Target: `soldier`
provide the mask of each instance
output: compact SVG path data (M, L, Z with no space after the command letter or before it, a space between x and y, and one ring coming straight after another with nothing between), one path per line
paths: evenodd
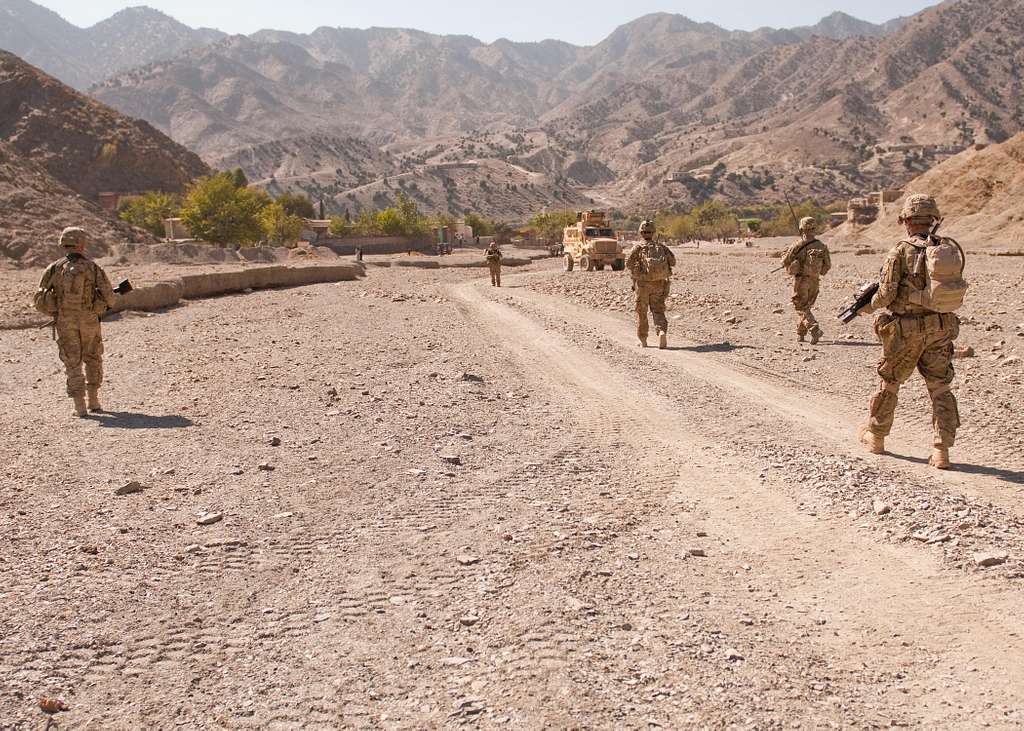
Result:
M639 227L639 234L643 241L633 248L625 264L632 276L637 318L637 333L641 348L649 347L647 341L649 330L648 309L656 326L660 349L667 348L668 321L665 314L667 298L669 294L672 269L676 263L675 256L667 246L655 241L655 227L652 221L644 220Z
M501 287L501 277L502 255L496 243L492 241L489 245L485 253L486 260L490 271L491 282L492 286Z
M811 309L818 298L820 277L827 274L831 267L830 253L826 245L816 238L817 223L814 218L807 217L798 222L802 240L792 245L786 252L781 264L793 278L793 295L791 300L799 317L797 328L798 342L804 342L806 335L810 332L812 345L816 345L824 334Z
M870 422L860 430L859 439L875 454L884 453L884 439L891 431L900 388L917 369L925 379L931 400L933 420L933 448L929 463L940 470L950 468L949 450L953 445L960 422L957 401L950 389L955 376L952 362L953 344L959 333L959 319L954 313L962 304L967 288L962 276L965 263L963 251L954 240L933 235L932 225L942 217L932 196L917 194L908 197L899 217L908 234L889 254L883 267L878 290L870 302L859 314L868 314L884 308L889 310L876 318L874 328L884 350L878 369L882 384L870 402Z
M60 242L67 256L48 266L41 279L35 298L35 305L40 311L53 316L60 358L66 369L68 395L74 400L75 416L86 417L87 411L100 412L99 390L103 379L103 344L99 316L115 304L116 298L108 278L102 268L83 255L88 236L82 228L68 227L61 233ZM84 378L82 371L83 362L86 368Z

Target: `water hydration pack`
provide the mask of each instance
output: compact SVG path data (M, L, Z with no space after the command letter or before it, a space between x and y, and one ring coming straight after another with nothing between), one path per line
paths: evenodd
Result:
M658 244L643 245L640 255L640 266L636 278L641 281L649 282L665 280L671 278L671 269L668 250L665 246Z
M919 251L915 264L915 274L926 274L926 284L924 290L914 290L909 293L908 301L939 313L952 313L962 307L969 286L963 277L966 264L965 254L961 246L952 238L931 238L929 246L921 247L917 241L910 241Z

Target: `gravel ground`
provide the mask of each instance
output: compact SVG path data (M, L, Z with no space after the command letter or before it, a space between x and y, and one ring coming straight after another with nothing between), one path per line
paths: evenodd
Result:
M643 351L633 346L625 280L609 273L563 275L553 260L506 277L506 289L487 288L480 271L371 268L367 280L209 299L153 316L128 316L107 326L107 414L72 420L54 345L41 330L0 332L0 354L10 406L3 415L0 583L0 726L31 729L48 723L40 698L67 705L52 721L67 727L392 728L454 727L1017 728L1024 724L1024 638L1020 636L1022 487L1019 366L1001 364L1020 347L1012 319L1020 314L1018 260L977 259L976 288L964 334L980 357L959 362L965 426L957 471L941 476L919 463L928 430L917 385L900 406L896 458L863 455L851 437L869 392L876 350L861 322L844 338L812 348L794 343L782 280L762 280L774 262L766 257L682 254L671 352ZM820 310L830 313L875 261L841 254ZM1002 559L996 567L977 566L980 555Z

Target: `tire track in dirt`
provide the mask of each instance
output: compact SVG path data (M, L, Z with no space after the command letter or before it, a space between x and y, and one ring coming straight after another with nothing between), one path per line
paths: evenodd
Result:
M644 386L644 379L627 378L603 357L580 349L506 303L497 301L464 284L455 292L536 377L573 395L579 419L597 429L612 423L621 423L629 449L643 452L644 445L655 444L695 470L686 475L678 489L702 502L713 524L751 552L777 556L783 585L793 580L793 569L785 569L785 561L809 561L820 577L801 576L799 595L810 593L830 617L841 617L837 645L854 658L858 654L851 639L865 633L883 637L897 631L915 646L944 657L931 687L938 689L949 668L970 667L978 673L953 673L958 683L982 687L1017 704L1024 701L1024 643L1013 628L1020 597L1019 591L953 575L936 574L929 556L898 546L882 546L802 511L765 480L756 479L758 467L688 429L686 405L669 401ZM715 389L710 399L700 399L702 408L720 400L726 415L737 399L748 399L759 388L746 377L747 388L735 395ZM780 409L788 416L803 418L805 411L791 394L785 394ZM812 411L813 423L834 430L837 420ZM728 387L734 374L718 374L710 379ZM936 691L932 700L941 705L944 691ZM769 407L763 394L754 403ZM657 357L675 357L677 353L653 354Z

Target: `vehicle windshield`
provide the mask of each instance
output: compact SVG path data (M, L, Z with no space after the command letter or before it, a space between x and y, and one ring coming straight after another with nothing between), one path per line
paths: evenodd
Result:
M585 234L588 237L592 237L596 238L600 237L605 238L614 238L615 236L614 231L609 228L600 228L592 227L586 229Z

